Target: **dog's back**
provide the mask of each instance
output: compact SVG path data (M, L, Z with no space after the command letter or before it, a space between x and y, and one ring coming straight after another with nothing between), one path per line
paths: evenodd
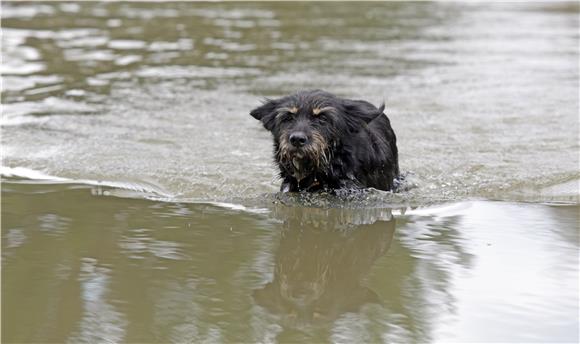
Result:
M387 116L383 114L369 123L367 130L359 132L357 139L361 152L359 156L366 156L368 160L361 164L361 170L357 176L366 186L384 190L392 190L394 179L398 177L399 173L398 158L398 152L396 144L396 136L390 124L390 121Z
M357 105L364 109L368 113L376 113L380 114L366 124L362 126L358 132L354 135L343 138L345 152L352 157L352 161L347 165L345 170L346 174L352 173L355 180L359 182L361 186L374 188L387 191L393 189L393 180L399 176L398 156L398 152L396 144L396 136L391 126L388 118L383 112L383 106L377 109L375 106L365 101L356 101Z

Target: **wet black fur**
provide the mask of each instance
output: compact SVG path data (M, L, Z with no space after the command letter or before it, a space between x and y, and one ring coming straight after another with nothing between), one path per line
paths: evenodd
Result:
M278 99L269 99L261 106L251 111L251 115L262 122L263 126L273 134L275 159L280 171L280 176L283 180L280 191L315 191L323 189L357 189L371 187L382 190L392 190L399 173L396 137L390 125L390 121L383 112L384 104L379 109L365 101L344 99L320 90L303 91ZM296 132L304 133L309 141L301 148L289 143L289 137ZM317 116L313 111L314 109L323 109ZM319 145L313 144L316 137Z

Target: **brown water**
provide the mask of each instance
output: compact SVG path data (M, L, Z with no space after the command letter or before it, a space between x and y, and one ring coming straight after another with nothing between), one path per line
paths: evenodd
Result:
M2 342L345 342L579 342L579 98L579 8L577 3L244 3L54 3L2 1L2 211ZM374 191L349 199L337 199L324 195L276 195L279 183L271 159L271 138L248 113L263 96L278 96L301 88L323 88L341 95L385 104L398 138L401 166L414 190L397 194Z
M490 342L569 342L578 340L578 206L525 205L516 203L470 202L412 211L403 216L388 209L327 209L273 205L267 214L254 214L207 205L159 202L99 196L86 186L4 184L3 197L2 285L3 307L3 342L329 342Z

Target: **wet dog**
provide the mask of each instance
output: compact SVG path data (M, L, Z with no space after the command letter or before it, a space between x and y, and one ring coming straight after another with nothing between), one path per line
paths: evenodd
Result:
M389 120L384 113L384 105L378 108L363 100L343 99L324 91L302 91L282 98L266 100L263 105L251 111L251 116L258 120L274 135L274 156L282 179L281 192L287 192L373 188L384 190L392 190L399 173L396 137Z

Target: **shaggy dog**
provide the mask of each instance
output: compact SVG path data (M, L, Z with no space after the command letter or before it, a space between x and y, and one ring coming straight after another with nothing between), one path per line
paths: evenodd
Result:
M282 180L281 191L288 192L367 188L371 187L382 190L392 190L399 173L396 139L388 118L383 112L384 104L378 109L367 101L344 99L320 90L303 91L278 99L268 100L261 106L251 111L251 116L262 122L263 126L273 134L275 160L279 168Z

